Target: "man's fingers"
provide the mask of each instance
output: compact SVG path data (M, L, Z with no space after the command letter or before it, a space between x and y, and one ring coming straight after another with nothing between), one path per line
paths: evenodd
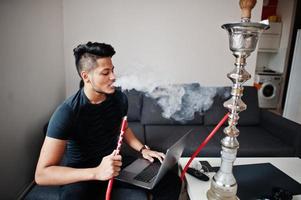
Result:
M115 177L119 175L119 171L118 173L117 171L113 173L113 177Z
M163 161L163 160L159 155L157 158L160 162L161 164Z
M122 166L122 162L120 161L113 161L113 165L116 166L120 166L118 167Z
M165 154L160 152L155 151L151 151L150 155L153 157L155 157L159 159L159 160L163 160L165 158Z
M153 162L155 157L157 159L162 163L165 158L165 154L164 153L150 150L147 151L146 150L144 154L143 152L143 157L148 160L152 162Z
M118 172L122 169L120 167L116 166L113 168L114 172Z
M115 161L121 161L122 160L122 156L120 155L116 155L111 158Z
M163 158L161 157L162 156L157 153L155 153L151 155L153 156L151 157L154 157L158 159L161 163L163 162Z
M159 155L164 159L165 159L165 154L161 152L158 152Z
M145 156L144 154L144 158L150 161L151 162L155 161L154 160L150 155L146 154Z

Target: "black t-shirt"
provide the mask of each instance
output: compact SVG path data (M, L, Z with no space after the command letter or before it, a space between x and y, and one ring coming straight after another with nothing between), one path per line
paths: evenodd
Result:
M127 114L128 104L127 98L125 94L118 90L117 90L112 94L107 96L106 100L99 104L91 104L89 100L85 94L83 89L80 89L77 93L66 100L56 109L50 120L47 131L47 136L50 137L63 140L68 140L66 152L66 165L72 167L76 167L80 168L85 167L94 167L100 164L103 157L110 154L116 147L120 129L122 117Z

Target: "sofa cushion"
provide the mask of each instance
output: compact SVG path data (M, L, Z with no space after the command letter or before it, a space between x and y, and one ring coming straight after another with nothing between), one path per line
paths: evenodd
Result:
M260 110L258 102L258 92L256 88L255 87L247 86L245 87L244 88L244 94L242 97L242 99L247 106L247 109L239 114L240 117L239 122L240 125L258 125L260 122Z
M147 125L166 125L185 124L183 123L190 125L195 124L199 124L199 125L203 124L203 116L199 115L201 114L196 113L194 118L193 120L182 122L184 121L178 121L171 119L164 118L162 115L163 111L159 104L158 104L156 100L150 97L144 96L143 99L142 117L141 120L142 124Z
M227 100L219 96L217 96L214 98L214 102L211 108L205 112L204 117L204 125L209 126L213 126L219 123L219 122L227 112L227 109L223 107L223 103ZM227 121L224 123L227 124Z
M194 129L190 134L188 141L189 141L183 152L182 156L191 156L198 147L204 140L208 134L208 129L202 126L195 126L189 125L185 126L175 125L166 126L160 125L149 125L145 127L146 142L151 148L165 153L167 149L171 146L190 129ZM203 149L197 156L218 156L220 147L219 143L213 140L211 140Z
M238 156L254 157L275 156L294 156L294 148L287 145L279 139L275 137L273 137L270 133L260 126L238 126L240 133L237 139L240 145L238 151ZM225 135L223 132L223 127L221 127L215 135L214 140L220 142ZM214 127L212 126L207 127L211 131Z
M142 99L143 93L140 92L135 90L125 90L124 92L126 95L128 99L128 111L127 118L128 116L128 121L140 121L141 117Z
M301 125L295 122L285 118L280 115L270 112L271 111L261 109L261 119L260 123L261 127L269 131L273 136L278 138L285 143L290 146L293 146L296 150L295 155L301 157Z
M196 151L199 146L206 138L210 133L210 132L207 127L201 127L203 128L196 127L195 132L189 139L190 143L189 144L185 150L183 156L190 156ZM198 154L198 156L205 157L219 157L220 155L221 146L219 141L212 139L216 136L214 136Z
M286 156L293 156L295 152L293 147L287 145L278 138L274 137L267 131L261 127L259 126L244 126L239 128L241 134L239 135L238 140L240 144L240 148L238 154L238 156L264 156L262 157L275 156L279 157Z
M244 94L242 97L243 102L247 105L247 109L246 110L239 113L239 118L240 116L238 123L240 125L255 125L259 124L260 120L260 109L258 105L258 97L256 87L246 86L244 88ZM208 126L212 125L216 125L228 111L223 105L226 100L226 99L221 96L216 96L212 107L205 113L204 118L204 124ZM224 123L227 124L227 121Z

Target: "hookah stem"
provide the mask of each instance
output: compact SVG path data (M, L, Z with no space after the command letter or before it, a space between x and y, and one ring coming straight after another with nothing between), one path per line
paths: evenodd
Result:
M117 145L116 151L114 155L119 155L119 154L121 147L123 139L123 136L125 132L127 125L126 127L127 121L127 116L125 116L124 118L123 116L122 122L121 129ZM111 178L108 183L108 184L106 192L106 200L110 200L111 196L111 193L113 185L114 178Z
M206 138L200 145L197 149L193 154L185 166L181 174L181 178L182 182L185 176L185 174L189 166L192 161L197 155L201 150L210 140L215 134L217 131L227 119L229 114L228 112L222 119L211 132Z

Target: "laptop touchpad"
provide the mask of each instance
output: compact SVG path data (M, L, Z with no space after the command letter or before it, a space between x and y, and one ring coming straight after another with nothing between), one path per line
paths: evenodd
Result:
M150 161L149 161L145 159L140 159L140 158L138 159L124 169L124 171L135 173L137 174L138 173L141 171L150 164Z

